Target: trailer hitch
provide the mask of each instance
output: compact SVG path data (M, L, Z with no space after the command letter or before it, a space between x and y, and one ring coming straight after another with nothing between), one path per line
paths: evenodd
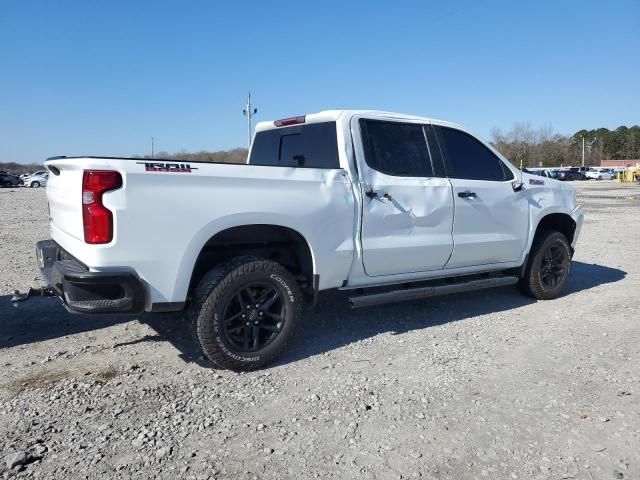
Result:
M14 290L11 298L10 299L14 307L18 307L18 303L23 302L27 300L32 297L57 297L58 295L54 288L47 286L43 287L35 288L29 288L28 292L24 293L20 293L19 290Z

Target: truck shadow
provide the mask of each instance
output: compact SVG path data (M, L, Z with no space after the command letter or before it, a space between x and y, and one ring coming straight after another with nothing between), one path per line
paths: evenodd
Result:
M0 349L35 343L84 332L96 330L131 321L135 317L131 316L96 315L91 316L71 314L67 312L57 299L49 298L33 298L14 307L10 301L11 295L0 296Z
M310 312L306 315L297 340L289 351L278 363L284 364L333 350L383 333L402 334L410 331L468 319L482 315L512 310L538 301L524 296L514 287L504 287L396 304L389 304L360 309L350 309L345 292L325 292L319 300L320 307L317 312ZM603 284L620 281L626 276L626 272L613 268L579 262L572 262L572 274L566 295L584 291Z
M533 299L522 296L512 287L494 289L360 309L350 309L345 292L330 291L321 293L318 309L306 312L296 340L278 363L282 365L329 351L384 333L401 334L409 331L462 320L485 314L506 311L534 303ZM116 346L132 345L149 342L169 342L179 352L179 356L186 362L193 362L211 368L210 363L201 355L192 335L186 316L171 314L146 314L141 316L83 315L68 314L59 303L50 299L32 299L15 309L9 301L10 296L0 296L0 348L8 348L58 338L83 332L105 328L138 319L153 329L158 335L147 335L129 342L122 342ZM619 269L573 261L573 270L567 294L577 293L597 286L622 280L627 273Z

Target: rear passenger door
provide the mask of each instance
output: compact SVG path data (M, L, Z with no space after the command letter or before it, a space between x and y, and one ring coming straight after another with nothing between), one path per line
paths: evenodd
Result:
M357 162L360 175L363 207L361 233L361 240L364 269L368 276L381 276L443 269L452 251L453 200L450 182L445 178L440 155L431 153L426 136L434 137L430 125L419 122L398 121L387 118L363 118L355 117L352 121L352 130L356 139L361 139L355 146Z
M444 157L447 174L453 187L453 196L455 204L455 218L453 228L454 249L446 268L466 267L518 261L522 258L528 240L529 224L529 200L525 189L513 191L514 174L488 147L471 135L458 129L434 125L440 147Z

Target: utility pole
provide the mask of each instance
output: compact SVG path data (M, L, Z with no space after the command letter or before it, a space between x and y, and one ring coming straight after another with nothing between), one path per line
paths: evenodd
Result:
M257 108L252 107L251 102L251 95L249 91L247 98L245 109L243 111L243 115L247 117L248 139L248 149L251 145L252 133L252 120L256 113L257 115Z
M154 138L152 135L151 140L151 158L154 158Z
M585 163L585 139L583 134L582 137L582 165L584 171Z

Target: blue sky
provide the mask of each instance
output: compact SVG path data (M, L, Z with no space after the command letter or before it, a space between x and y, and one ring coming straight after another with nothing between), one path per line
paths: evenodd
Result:
M515 121L529 121L534 126L551 123L557 132L570 134L581 128L613 127L640 123L640 4L637 0L600 2L580 1L493 2L363 1L259 1L225 2L203 1L36 1L0 0L0 161L39 162L48 156L64 154L129 155L149 153L150 136L156 137L156 150L175 151L219 150L246 145L246 124L241 112L249 88L259 109L257 120L273 119L333 108L366 108L392 110L460 122L486 138L494 125L507 130Z

